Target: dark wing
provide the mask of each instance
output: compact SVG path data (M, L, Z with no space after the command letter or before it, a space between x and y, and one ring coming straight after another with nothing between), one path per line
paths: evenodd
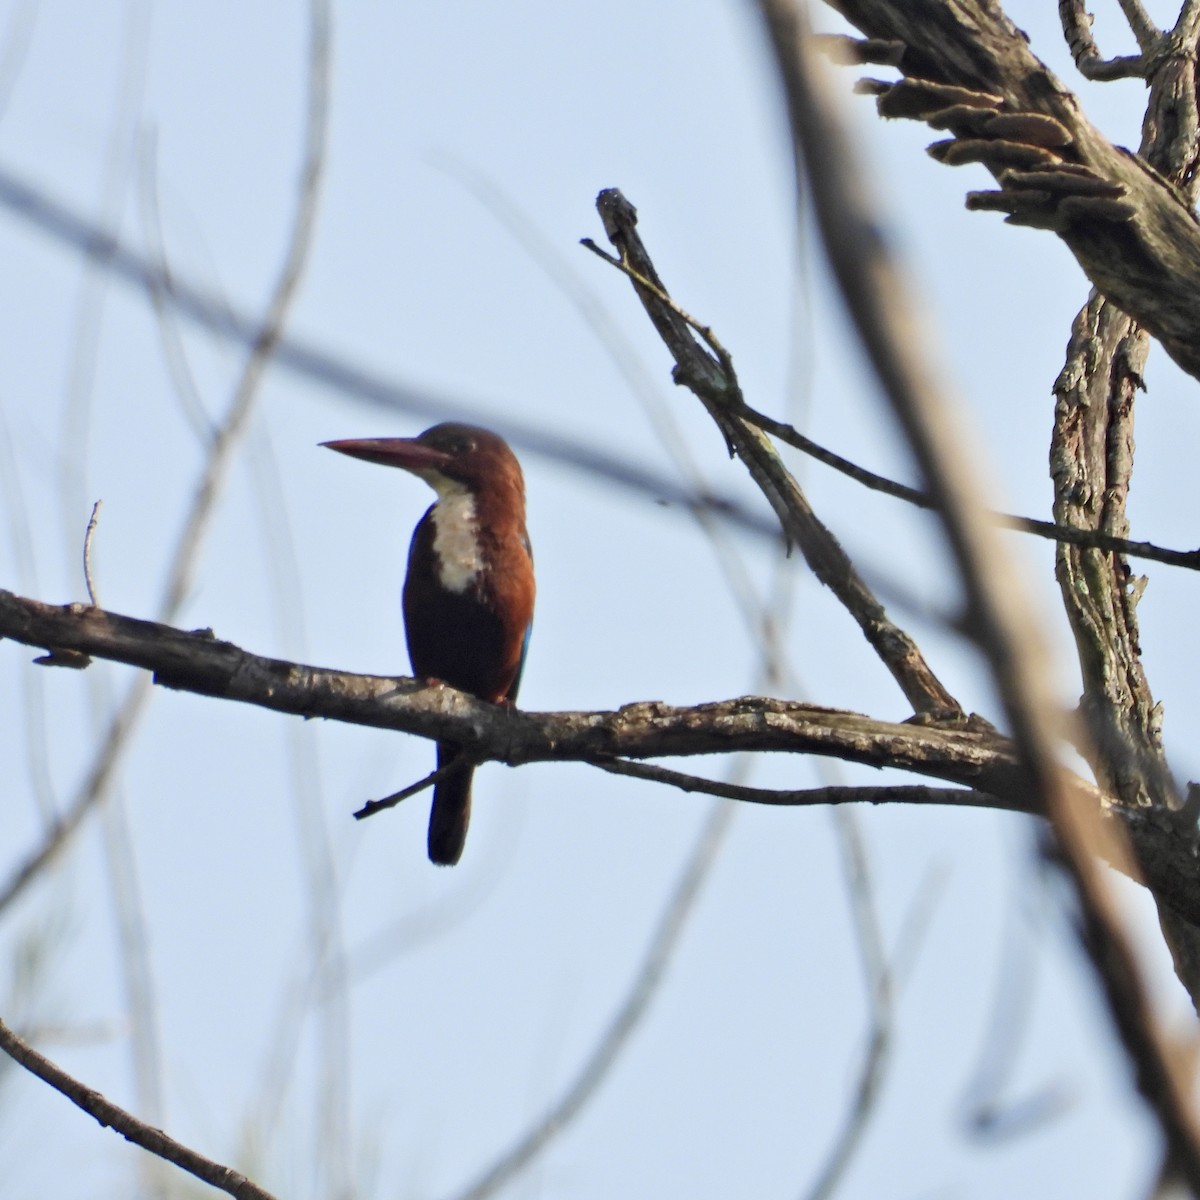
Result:
M532 632L532 619L524 634L519 664L515 677L504 698L510 703L515 702L526 661ZM521 540L532 564L533 558L532 548L527 532L523 532Z

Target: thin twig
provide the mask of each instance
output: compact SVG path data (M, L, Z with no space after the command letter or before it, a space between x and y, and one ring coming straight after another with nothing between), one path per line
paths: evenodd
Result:
M83 566L86 589L88 594L90 603L95 607L99 607L100 603L94 581L92 566L92 548L94 535L97 527L99 514L102 504L102 500L97 500L93 506L85 534L83 549Z
M135 1102L147 1122L156 1125L163 1123L161 1056L153 984L143 933L144 914L134 869L130 843L113 834L117 824L110 807L105 840L105 858L118 944L118 965L130 1033L128 1049L135 1087ZM68 537L74 537L76 516L85 503L97 370L100 362L104 312L112 290L112 280L94 261L85 263L74 319L60 438L60 503ZM134 142L142 122L151 42L151 6L143 1L127 5L120 57L119 92L107 137L100 208L100 221L114 233L119 230L131 174ZM93 670L86 679L94 734L103 730L113 702L110 675ZM161 1163L150 1157L137 1156L138 1190L149 1200L165 1200L166 1190ZM95 527L90 523L84 546L85 583L93 607L98 605L91 576L90 546Z
M159 609L161 620L168 621L180 610L190 591L192 577L217 499L254 408L262 378L282 338L285 322L295 299L308 259L316 223L328 132L328 101L330 58L328 5L315 3L310 6L310 34L304 156L301 165L297 206L283 263L226 414L215 435L172 560Z
M867 1040L851 1102L840 1127L830 1142L824 1167L817 1172L808 1200L827 1200L836 1190L869 1127L885 1082L894 1025L894 988L897 972L892 970L885 948L866 842L855 810L836 804L829 811L842 856L842 869L864 970L868 1015ZM767 682L776 690L782 687L790 694L800 696L808 693L789 660L779 622L764 623L761 636L771 669ZM821 783L830 790L843 782L839 762L821 758L813 764ZM915 911L927 912L924 905L910 913L900 939L913 949L920 935L913 923ZM779 570L780 581L791 578Z
M1044 520L1000 512L989 512L989 519L1001 526L1057 542L1081 546L1134 557L1191 570L1200 570L1200 550L1182 551L1111 535L1100 530L1070 526ZM788 424L760 412L747 404L737 409L745 419L787 444L872 490L900 499L925 510L933 511L937 506L928 493L868 470L817 443Z
M102 251L82 261L82 274L72 314L58 453L58 490L65 537L74 540L77 515L83 509L87 492L87 463L92 430L92 408L97 368L100 358L104 310L112 280L105 270ZM120 50L119 86L105 140L101 185L96 223L106 245L112 242L120 228L131 168L131 146L142 121L148 71L151 27L149 3L131 3L125 7L125 28Z
M684 309L657 283L647 278L625 261L604 251L590 237L580 239L582 245L625 274L632 280L666 306L699 335L712 351L731 382L736 384L736 375L730 354L716 336L711 327L701 322Z
M9 104L27 59L40 6L28 0L15 5L0 40L0 118L6 115Z
M836 1191L865 1135L871 1115L875 1108L891 1049L894 1020L894 976L887 959L874 896L865 842L852 813L845 811L838 825L843 864L867 987L869 1012L867 1045L846 1118L830 1147L825 1162L805 1196L805 1200L828 1200Z
M791 790L760 788L712 780L649 763L624 759L590 759L588 764L607 772L671 786L689 793L701 793L738 801L771 806L804 806L858 804L889 804L944 805L987 808L1029 813L1030 809L1016 796L1003 800L984 792L963 788L943 788L921 785L833 786Z
M408 786L386 797L366 802L361 808L353 813L354 820L361 820L371 816L378 812L394 807L404 800L433 786L454 771L460 769L461 763L457 760L452 760L431 772L423 778Z
M237 1171L206 1158L109 1101L100 1093L77 1080L41 1054L0 1021L0 1050L66 1097L104 1126L112 1128L128 1141L178 1166L197 1178L240 1200L274 1200L271 1194Z
M135 1085L135 1103L144 1121L156 1127L165 1123L165 1101L164 1054L161 1039L162 1029L148 931L149 923L141 889L127 799L121 787L116 787L101 812L104 850L113 911L129 1050ZM140 1194L147 1200L165 1200L170 1192L162 1162L143 1156L139 1160Z
M1044 1129L1057 1116L1062 1115L1071 1103L1071 1088L1065 1080L1049 1080L1035 1085L1018 1098L1010 1098L1023 1044L1028 1038L1035 998L1036 943L1029 927L1031 899L1047 900L1044 875L1040 871L1031 889L1026 870L1010 886L1004 907L1005 919L990 1010L979 1053L960 1101L963 1124L970 1135L993 1144Z
M1096 81L1107 81L1130 77L1144 77L1147 69L1147 47L1143 46L1143 53L1133 56L1122 56L1104 60L1091 33L1092 16L1087 10L1084 0L1059 0L1059 14L1065 37L1077 67L1085 78Z
M302 1072L307 1056L298 1052L302 1038L311 1037L320 1075L305 1097L313 1106L313 1136L305 1139L312 1194L345 1199L359 1194L351 1126L354 1060L351 1050L348 965L343 924L346 875L331 842L321 771L317 768L319 743L311 726L291 721L286 731L286 755L290 797L297 827L307 920L295 965L292 985L286 989L273 1024L272 1050L265 1055L257 1098L247 1103L240 1141L251 1149L278 1145L278 1117L288 1109L289 1091ZM251 478L259 509L262 550L281 644L301 648L306 644L303 594L296 543L278 467L265 422L254 426L247 452L252 465ZM292 1159L303 1170L300 1158Z
M804 1200L826 1200L836 1192L867 1130L870 1118L876 1109L890 1055L894 1022L894 993L914 960L932 915L938 880L936 874L927 874L909 905L889 960L882 957L882 941L877 941L878 963L867 980L877 988L872 997L872 1015L862 1063L842 1127L830 1146L825 1162ZM871 915L864 912L859 919L871 921Z
M172 268L168 258L159 197L157 139L152 129L142 136L139 158L139 206L142 217L143 238L154 267L145 280L145 292L154 310L163 358L183 415L201 448L207 448L217 433L215 421L206 410L198 383L189 361L176 310L171 306L169 292Z
M26 669L19 673L24 694L20 709L26 728L25 746L29 777L41 824L46 828L54 822L57 809L56 792L52 779L47 731L47 711L44 681L40 671ZM16 577L23 587L38 591L36 561L29 509L21 483L21 476L8 422L0 404L0 496L5 512L5 523L11 543Z
M537 1156L545 1143L557 1135L578 1113L604 1081L656 993L695 906L701 888L724 841L734 810L729 804L714 804L664 913L629 992L579 1073L543 1117L471 1184L455 1196L453 1200L481 1200L496 1193L523 1170Z

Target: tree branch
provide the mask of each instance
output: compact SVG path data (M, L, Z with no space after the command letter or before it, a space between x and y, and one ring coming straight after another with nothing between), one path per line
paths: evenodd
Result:
M609 773L661 783L689 793L700 793L738 801L770 806L830 806L867 803L873 805L899 803L925 806L938 805L991 808L1032 814L1025 796L1011 796L1006 799L972 789L958 788L939 788L921 785L833 786L791 790L758 788L708 779L645 762L635 762L623 759L593 759L590 764Z
M271 1194L238 1172L204 1157L109 1101L100 1093L78 1081L42 1055L0 1021L0 1048L14 1060L62 1094L104 1126L112 1128L127 1140L176 1165L199 1179L240 1200L274 1200Z
M1125 805L1173 807L1179 803L1162 750L1162 709L1155 702L1141 657L1137 609L1144 582L1134 578L1123 555L1101 554L1090 548L1058 545L1055 572L1075 640L1085 689L1082 707L1093 733L1088 765L1107 790ZM1150 343L1146 331L1094 290L1072 325L1066 363L1054 384L1055 412L1050 458L1055 489L1054 516L1059 522L1121 536L1128 531L1127 503L1134 461L1134 408ZM1185 5L1174 30L1159 34L1136 5L1125 12L1141 43L1145 61L1141 72L1149 87L1139 155L1191 201L1195 195L1200 146L1193 19ZM1159 915L1179 976L1200 1012L1200 930L1168 910Z
M1080 527L1000 512L991 512L988 517L1000 526L1058 542L1157 562L1190 570L1200 570L1200 550L1181 551L1119 536L1097 529ZM935 509L934 501L926 492L868 470L817 443L788 424L760 412L747 404L736 410L747 421L808 456L870 489L902 500L917 507L930 511Z
M1139 967L1131 933L1119 904L1099 870L1098 856L1119 862L1129 851L1110 824L1099 821L1071 797L1068 776L1057 760L1061 732L1036 620L985 520L972 457L966 452L953 405L933 368L900 267L879 232L878 220L850 141L813 66L805 21L794 0L759 0L781 70L791 125L798 176L807 180L828 258L864 347L937 504L962 579L971 625L989 663L1035 802L1044 807L1055 837L1048 851L1063 867L1080 905L1079 931L1107 1000L1110 1015L1136 1076L1138 1088L1160 1125L1172 1162L1194 1191L1200 1192L1200 1119L1194 1107L1192 1062L1156 1018ZM1013 131L1011 121L993 125L1004 100L979 94L951 97L935 88L923 90L945 117L956 106L974 112L977 129ZM1001 25L1015 33L996 5L971 5L979 24L972 29L976 43L986 45L992 29ZM1068 145L1042 118L1019 126L1053 147ZM1084 219L1079 228L1104 224L1104 219L1086 207L1067 210ZM961 19L965 4L946 0L939 6L951 21ZM1056 185L1047 184L1048 212L1057 212ZM905 102L923 95L897 85ZM1066 218L1058 225L1066 238L1074 228ZM906 14L929 6L909 1Z
M1059 10L1062 27L1074 60L1081 74L1089 80L1108 81L1131 77L1144 77L1147 66L1147 54L1149 47L1143 46L1143 53L1131 56L1122 56L1106 59L1102 56L1091 32L1092 16L1087 11L1084 0L1059 0Z
M1200 292L1200 224L1179 190L1140 159L1113 145L1086 119L1075 97L1032 52L1027 41L997 4L971 0L825 0L870 39L903 42L900 83L869 83L883 116L919 119L954 136L929 149L946 163L983 162L1000 184L1001 191L970 194L967 206L1005 211L1009 221L1055 231L1097 288L1154 335L1185 372L1200 379L1200 336L1195 298Z
M539 761L575 761L617 757L648 758L751 750L822 754L877 766L890 765L1007 796L1019 797L1024 785L1007 740L984 723L889 723L845 711L763 697L746 697L679 709L657 701L629 704L616 711L537 714L488 704L451 688L410 678L358 675L259 656L216 638L210 629L190 632L77 604L54 606L0 590L0 636L28 645L76 651L150 670L159 685L310 718L319 717L459 743L480 759L517 764ZM1100 795L1080 780L1084 792L1097 804Z
M970 789L961 802L978 805L980 792L997 797L997 806L1027 812L1032 804L1010 740L983 724L913 722L897 724L846 711L762 697L744 697L679 709L656 701L629 704L616 711L533 713L490 705L464 693L409 678L365 676L257 656L202 630L191 633L81 605L54 606L0 590L0 637L35 647L60 647L152 671L160 685L309 718L322 718L461 743L481 760L510 763L659 758L746 751L819 755L879 767L893 767ZM1110 810L1098 788L1072 775L1074 794L1089 810L1119 817L1134 841L1142 879L1162 903L1200 925L1200 878L1191 866L1200 856L1200 835L1184 819L1151 810ZM29 868L25 864L0 886L0 908Z

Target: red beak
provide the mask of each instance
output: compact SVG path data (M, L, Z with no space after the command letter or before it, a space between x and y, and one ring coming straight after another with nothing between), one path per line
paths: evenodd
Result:
M442 451L424 444L417 439L401 438L369 438L330 441L320 444L341 453L370 462L412 471L441 470L451 461L451 456Z

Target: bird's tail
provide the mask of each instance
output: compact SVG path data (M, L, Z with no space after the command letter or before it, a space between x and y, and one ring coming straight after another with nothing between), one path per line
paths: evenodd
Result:
M472 778L476 763L464 758L461 767L450 772L435 785L428 834L428 855L432 862L441 865L454 865L459 861L464 847L470 817ZM438 769L461 757L461 751L450 745L438 743Z

